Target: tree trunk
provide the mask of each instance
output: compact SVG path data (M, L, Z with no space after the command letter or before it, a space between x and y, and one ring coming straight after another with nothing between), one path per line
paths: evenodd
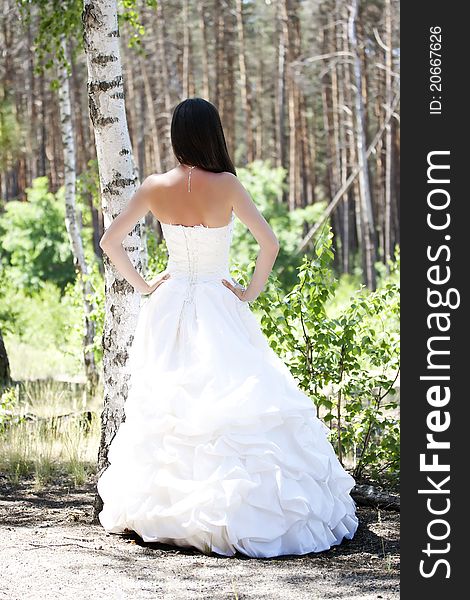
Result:
M340 174L341 188L345 185L348 175L348 131L352 131L352 127L348 126L349 117L347 116L345 94L345 87L350 86L349 63L342 61L338 67L340 83L338 91L339 127L338 137L339 149ZM350 213L349 192L346 192L341 203L341 222L342 268L342 272L347 273L351 273L350 258ZM338 22L337 27L337 48L342 50L348 53L348 43L346 22L342 19L341 0L336 0L336 5Z
M288 126L289 154L288 182L289 186L288 201L289 210L294 210L297 205L297 166L297 139L296 116L296 91L290 66L288 69L287 86L288 90L287 94L288 98L288 118L289 128Z
M330 69L331 73L331 124L330 126L331 132L329 136L331 147L331 153L333 180L333 188L336 192L341 186L340 134L340 121L339 90L342 86L342 82L339 78L337 62L333 62ZM336 38L337 16L332 8L330 13L328 37L329 43L327 49L328 52L334 52L336 47ZM334 239L338 240L337 245L342 238L342 215L344 207L341 202L332 217L333 226L335 233ZM339 251L334 256L338 257Z
M156 55L161 69L161 79L159 89L163 104L163 109L160 120L161 142L162 170L167 170L174 161L171 150L171 139L170 135L172 106L170 90L170 75L168 65L168 59L165 42L166 38L166 24L163 3L158 1L155 31L156 29L157 49Z
M4 387L6 387L11 384L10 368L8 356L1 331L0 332L0 390Z
M28 59L28 84L26 88L28 96L28 115L30 119L30 125L28 134L25 141L26 145L26 154L29 159L29 169L27 169L25 176L27 182L31 181L38 176L38 170L37 151L38 147L37 140L38 121L37 116L37 79L34 72L34 64L33 53L30 51ZM27 44L30 49L33 44L33 34L30 21L27 21Z
M393 254L391 230L392 225L391 220L391 213L392 159L393 155L392 144L392 123L389 121L386 126L385 145L385 197L384 236L384 260L388 274L390 269L389 262ZM392 34L392 21L391 0L385 0L385 65L386 69L385 78L385 102L387 114L391 109L392 99L392 71L393 67L392 56L393 47Z
M150 81L145 59L139 56L139 64L141 69L147 109L144 114L149 117L147 121L151 136L151 154L152 172L156 171L160 173L163 169L160 151L159 138L157 123L157 117L155 109L155 103L153 99Z
M190 44L189 35L190 25L188 21L189 13L188 0L182 0L182 28L183 26L182 45L183 56L182 65L182 98L189 98L189 76L190 54Z
M138 185L137 171L133 158L125 111L122 65L120 55L116 0L85 0L82 16L84 28L84 44L87 57L89 109L94 130L100 177L100 184L105 228L120 214ZM117 271L105 255L105 323L103 337L104 403L97 473L98 478L107 465L108 448L124 416L123 405L127 397L129 374L127 368L129 346L132 342L140 304L140 295ZM140 254L141 247L140 236L141 222L140 221L122 243L136 269L141 269ZM94 514L95 522L102 507L102 499L97 495L95 499Z
M40 72L39 79L40 114L38 116L40 121L38 149L38 167L37 176L42 176L46 175L46 160L47 162L46 153L46 103L47 105L45 86L45 75L43 71Z
M325 186L329 198L332 198L338 189L338 179L336 171L335 152L335 148L333 136L333 127L331 121L331 97L332 95L329 72L324 72L320 82L322 109L323 126L325 141L325 158L326 166L325 171L326 177ZM322 38L321 47L324 54L329 52L329 35L326 26L322 31Z
M288 117L289 155L289 170L288 174L289 186L289 206L291 210L305 205L305 198L302 192L301 180L303 176L302 167L302 157L303 153L302 146L303 120L301 112L301 90L297 81L294 63L299 58L301 51L301 38L298 0L286 0L287 22L287 45L288 49L287 54L288 63L287 74Z
M223 123L223 115L224 111L223 100L223 83L226 67L224 63L223 42L224 44L224 18L222 4L221 0L214 0L214 8L213 17L215 32L215 90L214 103L217 107Z
M76 162L75 143L72 117L69 74L66 66L62 64L59 68L58 76L59 84L58 93L63 150L64 170L65 205L65 221L77 275L81 286L84 312L83 349L84 364L87 381L87 390L91 397L95 392L98 381L98 374L95 362L93 348L95 332L95 326L91 316L95 307L92 300L93 292L91 285L88 279L88 270L85 258L81 233L77 220L76 201ZM62 35L61 44L64 55L68 61L68 52L66 38Z
M288 41L287 9L286 4L286 0L281 0L277 4L277 9L278 13L277 18L279 30L278 34L277 53L277 80L276 99L277 149L276 153L277 157L277 162L276 166L281 166L287 169L287 149L285 129L286 83L286 57Z
M223 60L224 68L221 74L223 73L223 85L222 89L223 99L222 106L223 108L221 117L226 137L227 146L230 154L233 154L236 144L235 118L236 110L234 90L236 86L235 79L235 69L237 49L236 44L236 21L230 12L224 17L223 36Z
M358 0L352 0L348 28L349 33L350 49L353 54L353 67L355 87L354 91L355 109L355 128L358 164L360 168L359 177L360 201L363 239L364 247L364 283L370 289L374 290L376 286L375 262L376 258L375 235L375 229L371 195L369 183L368 169L366 151L365 116L362 93L362 73L356 33L356 23L358 7Z
M202 63L202 97L207 100L210 99L209 76L209 63L208 56L207 37L205 15L205 7L204 2L201 1L196 3L198 12L198 22L201 35L202 45L201 51Z
M243 15L243 5L242 0L236 0L236 14L237 20L238 48L240 83L240 89L241 109L243 114L245 130L245 145L246 149L245 156L248 163L253 162L253 141L252 118L251 98L248 86L248 82L245 53L245 41Z
M305 94L300 90L299 106L300 116L300 128L301 134L300 138L301 148L301 167L302 189L302 206L313 204L314 198L315 175L314 170L311 170L312 161L311 152L312 148L309 142L310 137L309 132L309 126L307 116L307 110Z

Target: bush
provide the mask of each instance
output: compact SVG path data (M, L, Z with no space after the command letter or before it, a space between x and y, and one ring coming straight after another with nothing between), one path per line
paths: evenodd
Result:
M69 348L74 351L79 350L81 358L83 358L83 351L93 350L96 364L100 364L102 357L102 336L104 324L105 308L105 289L103 277L99 270L97 262L91 262L88 267L88 274L83 278L91 285L91 293L87 298L91 303L94 308L89 316L95 327L95 333L93 343L91 348L83 348L83 332L85 316L82 285L80 278L77 278L74 282L67 285L62 301L64 306L70 311L71 318L67 325L67 343Z
M276 278L272 276L266 293L261 295L254 304L254 308L260 311L262 327L273 349L283 358L305 393L311 397L317 408L318 415L331 429L331 438L341 461L347 455L352 457L355 477L379 479L385 477L395 481L399 471L399 423L394 385L399 374L399 339L398 324L399 304L398 283L388 282L372 293L362 287L352 295L348 304L333 317L328 313L327 307L334 299L337 283L332 267L333 255L331 230L326 228L318 241L313 258L304 256L298 271L297 281L289 293L284 294ZM398 259L393 268L399 269Z
M70 302L58 286L47 280L40 289L34 292L16 287L3 271L0 275L0 328L3 333L12 368L12 376L16 378L43 377L60 373L73 376L82 369L81 342L77 342L71 333L78 325L81 313Z
M325 202L318 202L310 206L289 211L287 205L279 201L280 193L283 189L286 170L280 167L276 168L270 167L269 162L255 161L244 168L237 169L238 177L250 194L257 207L269 223L280 242L280 250L275 267L279 283L286 292L295 283L297 270L301 262L301 255L295 252L299 241L308 228L316 222L325 209ZM258 254L258 246L256 241L243 223L236 219L231 250L231 256L240 269L252 270L254 266L253 258Z
M52 282L62 289L75 278L74 266L65 224L65 206L62 188L56 195L48 191L48 177L39 177L34 180L31 188L27 188L27 202L11 201L6 203L5 211L0 217L0 239L2 239L2 251L0 255L0 266L16 286L23 288L32 293L37 290L46 282Z

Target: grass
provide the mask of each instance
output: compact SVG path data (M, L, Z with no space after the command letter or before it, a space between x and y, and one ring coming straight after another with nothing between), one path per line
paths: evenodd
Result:
M15 416L14 420L0 416L0 471L5 474L11 483L18 483L22 478L33 477L37 491L57 478L65 476L75 486L82 485L95 470L100 434L100 428L98 408L101 402L99 395L88 404L79 385L68 385L51 380L45 381L27 381L17 385L15 392L16 402L10 408ZM91 420L84 418L85 413Z
M12 378L20 382L14 391L12 398L15 412L23 415L23 419L8 426L2 426L2 416L0 412L0 471L6 473L11 480L18 482L22 477L33 476L38 486L54 480L59 474L65 472L72 482L80 485L95 468L100 434L99 416L102 404L102 396L99 390L95 398L88 400L84 392L84 375L76 338L62 324L53 336L51 331L54 320L51 316L44 326L38 327L39 320L33 319L33 329L26 329L22 335L7 332L4 338L10 361ZM341 276L336 294L327 307L330 316L338 316L349 302L352 294L360 285L360 277L355 274ZM34 314L52 313L51 304L39 297ZM87 431L78 415L92 410L94 417ZM62 330L64 335L62 344L55 342ZM351 469L350 457L346 457L346 467ZM69 414L78 416L65 419L57 418Z

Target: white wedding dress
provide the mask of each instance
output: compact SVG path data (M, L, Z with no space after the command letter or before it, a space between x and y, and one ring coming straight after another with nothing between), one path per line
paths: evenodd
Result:
M109 534L133 530L146 542L154 541L231 556L237 551L255 558L322 551L353 537L358 525L354 502L349 493L355 481L341 466L327 437L328 428L317 418L313 402L300 390L284 362L271 349L247 303L240 300L220 280L229 277L229 254L234 214L229 225L216 228L161 224L170 255L166 271L171 275L142 304L130 354L130 384L124 419L109 447L109 465L98 478L97 487L104 504L98 519Z

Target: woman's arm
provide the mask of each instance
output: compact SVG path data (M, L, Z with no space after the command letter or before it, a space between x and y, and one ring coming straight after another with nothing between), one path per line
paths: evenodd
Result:
M234 189L231 194L233 210L237 216L248 228L260 246L260 250L256 262L255 268L252 279L245 292L241 292L229 282L223 280L224 285L228 287L241 299L245 301L252 301L257 298L264 288L272 269L279 251L279 244L278 239L269 225L257 208L247 191L235 175L232 178L231 190Z
M154 287L148 284L134 267L127 253L122 245L124 238L134 227L138 221L146 215L149 209L149 199L155 191L157 175L149 175L142 183L135 192L125 208L112 222L105 232L100 240L100 246L123 277L138 291L143 294L147 294L153 291Z

